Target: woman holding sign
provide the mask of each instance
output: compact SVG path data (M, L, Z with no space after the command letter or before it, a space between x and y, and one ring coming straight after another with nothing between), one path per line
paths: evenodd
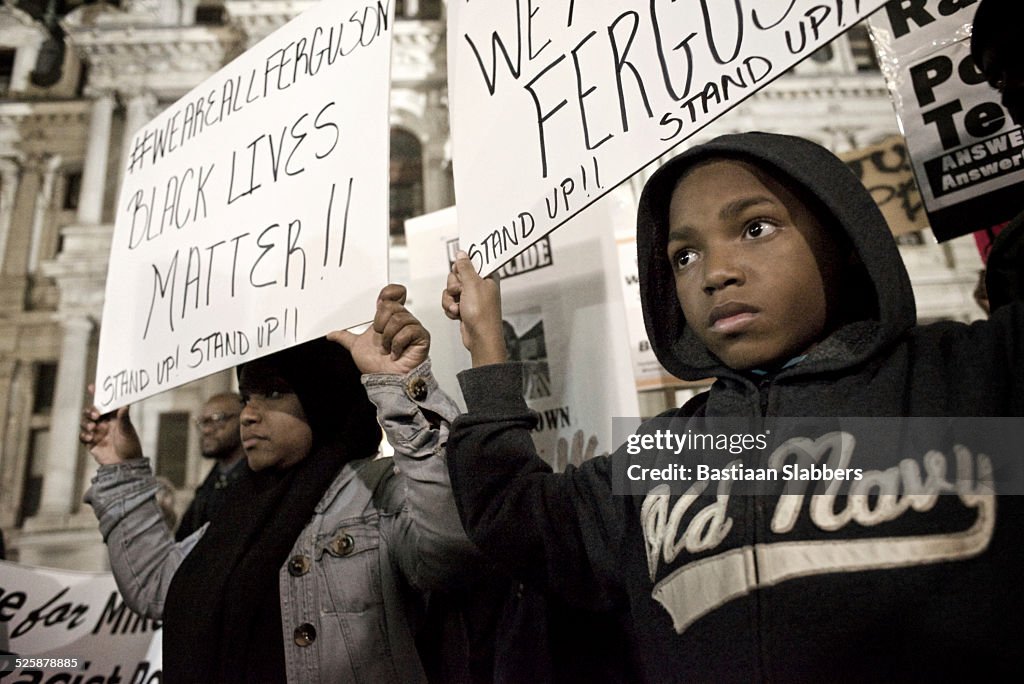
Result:
M88 409L83 417L81 439L101 466L86 497L97 513L119 587L129 605L145 616L163 619L165 681L414 682L427 681L414 641L425 617L427 592L450 586L475 554L460 525L453 502L444 455L449 423L459 409L435 384L428 362L429 334L404 307L405 288L389 285L381 293L373 326L360 336L341 332L247 363L240 368L241 436L253 476L238 485L219 518L176 545L162 520L153 496L156 486L125 407L106 417ZM378 417L395 449L394 460L375 458L381 435Z

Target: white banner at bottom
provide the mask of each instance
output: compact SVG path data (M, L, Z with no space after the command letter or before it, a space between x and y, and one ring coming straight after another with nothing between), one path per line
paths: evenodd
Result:
M77 572L33 567L0 561L0 682L14 684L154 684L162 681L162 634L159 622L141 617L125 605L110 573Z

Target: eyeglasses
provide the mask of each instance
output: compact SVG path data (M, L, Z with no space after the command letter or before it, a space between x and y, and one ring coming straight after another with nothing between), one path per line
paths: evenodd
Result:
M194 420L195 425L201 430L209 428L218 427L239 415L235 413L226 413L220 412L204 416Z

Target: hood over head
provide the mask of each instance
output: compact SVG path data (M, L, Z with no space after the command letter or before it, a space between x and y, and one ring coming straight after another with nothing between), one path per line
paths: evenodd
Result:
M314 445L330 445L346 439L350 451L355 447L351 457L361 457L375 452L383 434L376 419L376 408L369 399L361 381L361 374L349 352L339 345L324 338L318 338L239 366L237 370L240 379L244 368L249 367L256 371L256 377L246 377L246 384L253 389L259 388L261 369L272 370L279 374L297 395L313 434Z
M637 242L641 297L646 329L657 358L666 369L681 379L694 380L733 372L712 355L688 326L676 295L675 276L666 253L670 199L681 178L697 164L716 158L739 160L754 165L789 188L813 211L825 229L841 231L848 237L860 263L846 270L844 289L856 288L858 309L855 322L845 324L816 347L799 369L817 371L836 370L864 360L894 341L915 323L916 313L910 281L889 227L869 192L846 165L828 150L801 137L757 132L723 135L705 144L691 148L662 165L647 182L638 205Z

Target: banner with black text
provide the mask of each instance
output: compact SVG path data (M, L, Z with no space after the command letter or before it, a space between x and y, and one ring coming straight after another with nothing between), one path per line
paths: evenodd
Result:
M883 4L882 0L736 0L732 2L645 0L574 2L570 0L510 0L496 3L473 0L449 4L449 71L454 167L460 239L481 272L487 275L561 225L623 181L716 119Z
M0 561L0 682L15 684L54 682L159 684L162 680L162 633L158 622L141 617L126 606L110 573L77 572L35 567Z

